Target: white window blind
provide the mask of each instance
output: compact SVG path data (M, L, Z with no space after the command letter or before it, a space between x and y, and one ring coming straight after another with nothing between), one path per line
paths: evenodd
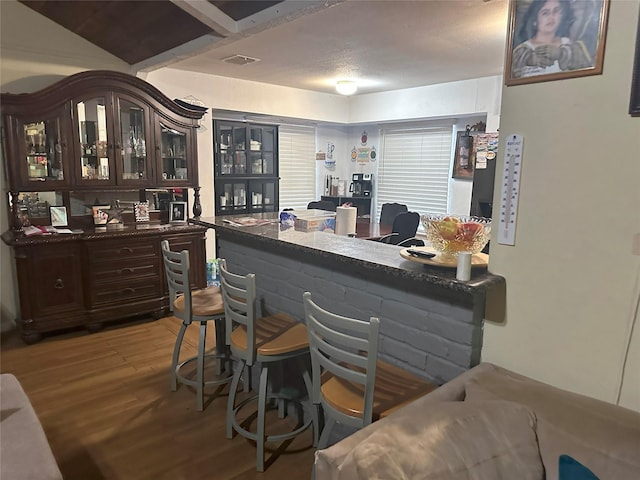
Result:
M451 158L451 150L453 122L439 122L426 124L416 127L403 127L393 126L382 130L383 149L377 184L376 218L379 218L382 203L394 202L406 204L409 210L422 214L431 213L447 213L448 192Z
M310 201L316 200L316 172L315 149L315 127L287 125L279 125L279 173L280 177L279 192L279 201L280 211L284 208L305 209Z

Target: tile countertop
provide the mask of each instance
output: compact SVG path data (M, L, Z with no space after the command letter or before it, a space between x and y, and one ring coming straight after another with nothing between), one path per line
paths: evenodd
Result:
M325 262L329 261L350 269L358 268L366 270L368 274L381 274L393 281L405 280L420 281L453 292L484 297L488 289L506 284L504 277L490 273L486 267L473 267L470 281L463 282L456 280L456 268L430 266L406 260L400 256L401 247L367 240L336 235L331 233L297 231L292 227L284 228L279 223L279 213L267 213L195 218L188 219L190 223L215 229L217 235L221 238L262 248L265 252L295 254L310 258L310 254ZM268 220L272 223L258 226L236 226L227 222L231 219L247 217L263 220Z

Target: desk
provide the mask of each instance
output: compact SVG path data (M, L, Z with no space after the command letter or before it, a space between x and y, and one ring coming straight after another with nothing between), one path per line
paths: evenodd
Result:
M371 197L364 197L342 196L321 196L321 200L325 201L329 201L333 202L336 207L344 204L345 203L350 203L357 208L357 217L368 216L371 214Z
M379 238L389 234L392 232L392 228L390 225L375 223L371 223L363 221L356 221L356 238L368 239L370 240Z

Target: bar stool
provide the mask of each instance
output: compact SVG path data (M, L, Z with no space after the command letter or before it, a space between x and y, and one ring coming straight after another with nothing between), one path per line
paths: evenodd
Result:
M263 473L265 467L264 451L266 442L278 442L293 438L314 424L314 445L317 445L317 410L307 405L306 412L309 418L300 420L293 431L280 434L266 434L265 419L267 404L270 400L277 400L280 419L284 417L287 411L287 402L292 401L297 408L297 414L305 414L302 402L285 393L286 388L281 388L279 392L274 392L275 385L269 382L270 368L277 366L281 368L284 360L295 359L302 373L305 386L310 399L311 389L311 380L305 362L309 355L309 344L305 325L282 313L256 319L256 287L254 273L243 276L228 272L225 259L219 259L221 287L226 319L226 340L231 349L232 358L238 361L230 389L227 410L227 438L232 439L234 431L244 437L255 441L257 446L256 459L256 470ZM236 404L236 391L243 371L258 362L262 363L258 393ZM239 410L253 400L258 402L255 433L240 424L237 418ZM270 384L272 393L267 393Z
M330 434L336 423L360 429L385 416L400 406L434 390L437 386L384 361L378 360L378 345L379 319L374 317L364 321L338 315L323 309L312 301L310 292L304 292L303 299L311 353L313 389L311 398L313 403L321 407L328 420L323 429L319 441L318 448L326 448Z
M222 366L229 361L225 340L224 308L219 287L211 287L204 289L191 291L189 276L190 267L188 251L175 252L171 251L167 240L162 240L161 245L163 259L170 296L169 301L169 307L172 314L183 321L175 343L171 367L171 390L176 391L179 382L196 388L197 410L201 412L204 408L204 387L222 385L231 382L231 373L224 375ZM179 362L180 351L187 327L193 322L200 322L198 349L197 355ZM214 321L216 338L216 348L214 354L206 354L205 349L207 326L210 321ZM216 357L216 379L204 381L204 362L206 357ZM196 379L188 378L181 374L181 368L196 362Z

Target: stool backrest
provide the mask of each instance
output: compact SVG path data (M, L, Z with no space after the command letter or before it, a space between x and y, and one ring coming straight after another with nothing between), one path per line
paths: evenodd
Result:
M231 345L231 332L239 325L245 325L247 333L247 341L246 350L243 355L239 353L234 353L244 359L248 365L254 365L257 351L255 326L256 314L256 295L255 274L249 274L245 276L235 274L228 271L225 259L219 259L220 279L220 286L225 310L226 328L226 344Z
M176 252L171 251L168 240L162 240L161 246L163 261L169 292L169 310L176 316L190 324L192 315L192 302L189 275L189 254L187 250ZM174 302L179 295L184 295L184 300L185 308L184 312L174 311Z
M304 292L303 297L304 308L311 355L312 371L312 403L322 403L326 414L342 422L361 427L368 425L372 421L374 390L378 349L379 318L371 317L368 322L338 315L325 310L312 301L310 292ZM363 402L363 417L349 422L345 422L344 414L322 400L321 383L326 376L326 372L355 384L354 388L362 392Z

